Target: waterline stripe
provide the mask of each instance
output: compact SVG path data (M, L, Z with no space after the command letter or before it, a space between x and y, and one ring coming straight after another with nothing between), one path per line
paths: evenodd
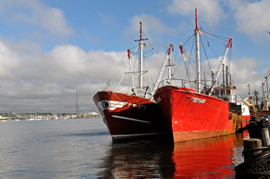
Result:
M146 123L150 123L150 121L146 121L132 118L125 117L114 115L112 115L112 117L122 119L134 121L139 122Z

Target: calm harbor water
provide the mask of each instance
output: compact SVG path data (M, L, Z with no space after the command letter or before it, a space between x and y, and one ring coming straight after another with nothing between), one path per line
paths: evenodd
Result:
M37 121L14 121L0 122L0 178L234 178L234 167L243 162L242 152L243 140L242 135L232 135L223 137L172 144L164 141L158 141L154 140L125 143L112 143L109 133L101 118L95 119L75 119L59 120Z

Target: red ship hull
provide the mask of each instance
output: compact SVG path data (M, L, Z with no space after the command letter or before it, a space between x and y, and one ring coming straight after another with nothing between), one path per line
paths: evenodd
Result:
M236 132L236 129L241 127L241 115L231 114L229 111L229 103L220 99L211 96L198 93L193 89L177 87L170 86L166 86L158 89L154 97L157 102L162 110L171 129L173 133L174 142L178 142L205 138L230 134Z
M93 98L94 102L103 118L104 122L106 125L112 137L113 141L127 140L134 139L145 139L164 136L172 137L172 134L166 121L162 114L161 110L157 104L152 101L148 99L136 96L121 93L117 93L110 91L102 91L96 93Z

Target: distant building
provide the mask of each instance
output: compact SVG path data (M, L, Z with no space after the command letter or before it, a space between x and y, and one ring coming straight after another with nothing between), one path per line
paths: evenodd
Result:
M89 113L93 116L98 116L99 114L95 112L94 112Z
M92 118L98 118L102 116L98 113L94 112L90 112L84 115L87 117Z

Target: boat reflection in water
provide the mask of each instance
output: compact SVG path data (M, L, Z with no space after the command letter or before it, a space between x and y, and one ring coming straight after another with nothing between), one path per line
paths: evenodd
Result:
M176 170L174 174L175 177L196 178L232 178L235 174L234 170L234 166L239 164L243 161L242 152L243 140L242 136L231 135L227 136L194 141L180 143L176 143L174 148L173 157L173 162L174 160Z
M233 178L235 174L234 169L235 166L243 162L242 152L243 140L242 134L231 135L220 137L177 143L172 143L161 141L144 141L129 143L123 143L109 144L107 154L100 162L99 167L101 171L97 174L97 178Z

